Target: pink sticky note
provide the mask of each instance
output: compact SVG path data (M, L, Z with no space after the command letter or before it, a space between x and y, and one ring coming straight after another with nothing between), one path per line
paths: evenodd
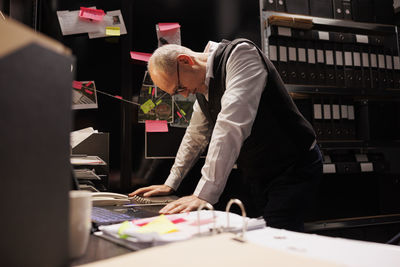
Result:
M73 81L72 86L74 88L80 90L82 87L82 83L78 81Z
M162 32L170 31L171 30L175 30L179 28L180 28L180 27L179 23L158 23L159 30Z
M116 95L113 97L120 99L124 99L120 96Z
M145 128L146 132L168 132L168 128L167 121L165 120L146 120L145 123Z
M150 57L151 57L151 54L149 53L136 52L132 51L131 54L131 58L135 60L143 61L148 62Z
M97 21L101 21L103 18L105 14L106 13L102 10L100 9L96 9L90 8L82 7L80 8L79 17L87 19L91 19Z

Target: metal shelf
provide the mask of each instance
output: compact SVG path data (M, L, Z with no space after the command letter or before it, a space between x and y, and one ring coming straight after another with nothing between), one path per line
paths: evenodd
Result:
M352 29L356 32L367 32L381 35L388 34L396 34L397 30L396 26L383 24L357 22L349 20L343 20L327 18L316 17L301 15L286 13L270 11L262 11L262 19L266 22L265 26L268 27L268 17L273 15L286 17L289 18L308 19L313 21L313 29L327 30L331 30L336 31Z

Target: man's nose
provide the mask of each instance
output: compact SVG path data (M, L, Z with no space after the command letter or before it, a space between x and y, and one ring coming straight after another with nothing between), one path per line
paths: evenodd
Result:
M189 90L186 90L180 93L180 94L186 98L189 96Z

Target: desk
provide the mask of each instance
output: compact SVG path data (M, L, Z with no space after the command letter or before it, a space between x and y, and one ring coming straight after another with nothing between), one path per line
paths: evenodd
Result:
M84 264L105 259L121 255L132 252L132 250L126 248L106 240L92 234L90 236L88 247L86 253L81 257L71 261L71 266L75 266Z

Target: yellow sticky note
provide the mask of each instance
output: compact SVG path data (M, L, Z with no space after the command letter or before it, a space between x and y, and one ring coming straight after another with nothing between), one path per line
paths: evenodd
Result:
M140 108L141 108L144 113L146 114L155 107L155 105L151 99L147 100L144 104L142 104Z
M158 105L163 101L161 99L157 101L156 104L157 105Z
M120 36L120 27L106 27L106 35L109 36Z
M183 109L180 109L180 110L183 115L187 115L186 114Z
M130 228L130 223L128 221L124 221L121 225L119 229L118 230L118 236L123 239L125 239L129 236L125 234L124 235L124 231L129 228Z
M146 233L155 232L159 234L165 234L173 232L178 231L177 227L164 215L160 215L152 221L138 229L137 232L142 233Z

